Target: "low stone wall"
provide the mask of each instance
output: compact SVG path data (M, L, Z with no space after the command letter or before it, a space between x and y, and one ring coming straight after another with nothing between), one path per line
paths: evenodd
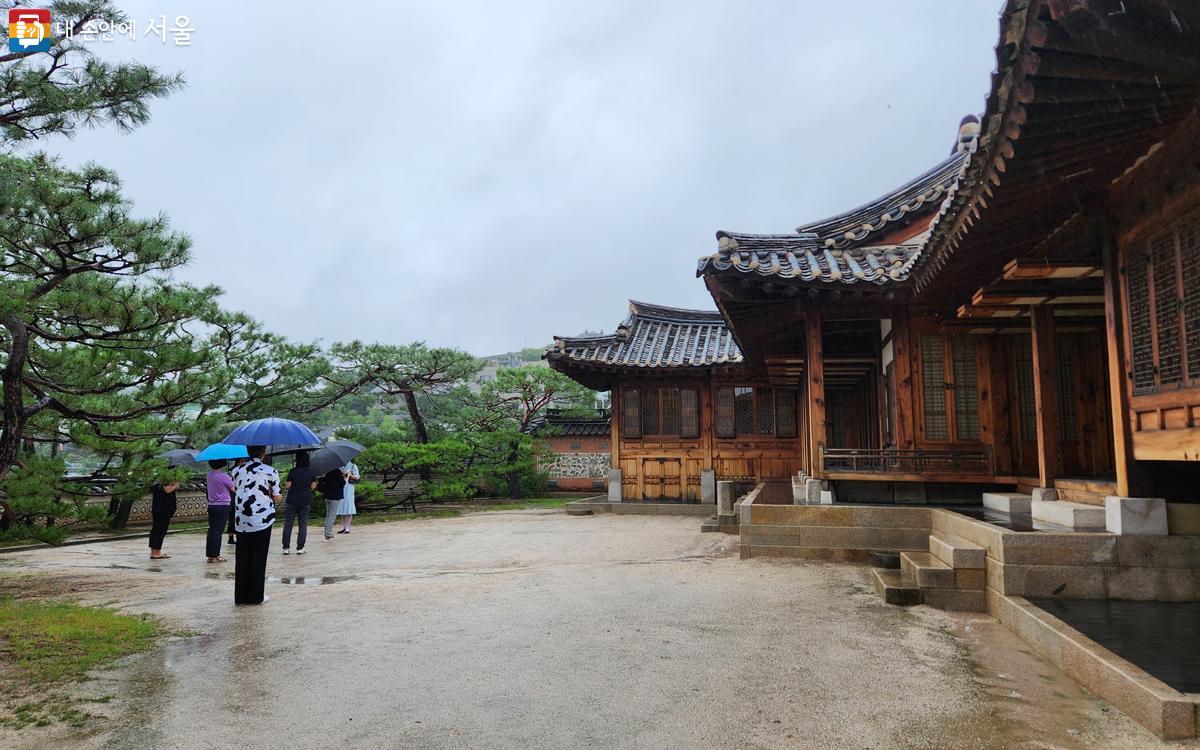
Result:
M931 509L922 507L884 506L825 506L756 504L753 492L741 502L738 512L741 557L785 557L868 563L871 550L896 550L927 551Z
M554 459L542 467L547 472L549 479L601 479L606 478L610 469L611 453L598 453L556 453Z
M177 510L173 520L186 520L207 518L207 494L202 491L189 491L180 489L176 494L177 502ZM132 524L150 523L151 518L152 497L148 494L133 502L130 512L128 522ZM107 508L111 501L111 495L94 495L87 500L88 505L100 505Z

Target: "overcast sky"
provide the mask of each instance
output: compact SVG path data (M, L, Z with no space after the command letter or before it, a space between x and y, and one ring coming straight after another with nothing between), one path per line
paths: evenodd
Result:
M196 242L186 280L223 286L225 306L247 311L276 331L301 340L429 341L482 355L547 344L554 336L616 327L630 298L677 306L711 308L713 303L694 273L697 257L715 251L715 231L779 232L854 207L895 187L948 156L962 114L981 112L994 60L999 0L844 0L840 3L571 0L357 2L340 10L331 3L159 0L120 3L137 25L137 39L95 43L108 56L132 58L186 74L188 89L153 106L153 120L130 135L104 129L45 144L72 163L93 160L118 170L140 213L165 213ZM141 35L150 17L186 15L195 31L189 48Z

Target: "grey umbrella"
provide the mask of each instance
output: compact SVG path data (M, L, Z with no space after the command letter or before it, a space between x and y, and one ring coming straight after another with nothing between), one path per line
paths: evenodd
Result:
M160 454L155 457L166 459L169 467L199 468L195 458L197 451L186 449L173 449Z
M310 466L316 474L324 474L347 463L365 450L364 446L351 441L337 441L313 452L310 457Z

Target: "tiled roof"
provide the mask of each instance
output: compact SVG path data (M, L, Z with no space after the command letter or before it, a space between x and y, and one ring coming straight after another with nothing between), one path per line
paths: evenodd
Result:
M963 148L929 171L879 199L846 213L798 227L795 234L755 234L718 232L718 253L699 259L697 276L727 271L808 282L814 281L852 283L863 281L881 284L905 279L927 234L923 232L900 243L868 244L883 230L921 214L933 214L962 175L970 148Z
M551 414L539 419L531 425L529 431L535 434L547 429L553 429L554 436L585 437L604 437L610 435L611 427L610 417L575 417Z
M576 365L605 369L672 368L706 367L741 363L744 358L720 314L715 311L698 311L666 307L631 301L629 316L612 335L556 337L554 345L547 350L546 358L555 369L566 370Z

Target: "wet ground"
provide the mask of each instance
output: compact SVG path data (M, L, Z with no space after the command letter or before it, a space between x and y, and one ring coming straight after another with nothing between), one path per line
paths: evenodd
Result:
M24 585L155 615L196 635L169 639L158 651L131 658L83 688L84 693L118 696L103 709L112 716L82 731L62 728L0 734L0 747L210 748L214 747L365 748L1150 748L1164 746L1132 721L1090 696L988 617L886 606L869 589L866 567L736 558L736 537L699 533L697 519L668 516L570 517L559 511L523 511L365 526L329 545L316 541L304 557L271 554L267 591L273 601L261 607L233 607L231 567L205 565L201 535L168 537L169 561L149 561L143 542L122 541L0 556L0 575L41 574Z

